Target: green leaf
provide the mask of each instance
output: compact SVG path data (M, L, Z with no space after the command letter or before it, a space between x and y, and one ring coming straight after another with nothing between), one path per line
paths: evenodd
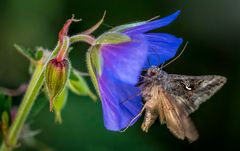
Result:
M36 57L34 51L28 48L25 48L19 45L15 44L14 45L14 46L18 51L19 52L23 55L28 59L31 61L34 61L32 62L36 61Z
M78 71L72 68L68 82L68 87L69 85L70 90L78 95L83 95L83 96L87 95L88 96L95 101L96 99L97 101L97 98L91 91L87 83Z
M68 91L66 87L56 98L54 104L53 102L53 106L55 113L55 122L60 124L62 123L62 119L61 112L65 106L67 101L68 93Z
M128 36L124 34L116 32L109 32L105 33L98 38L95 43L96 45L99 44L117 44L125 42L127 42L131 41L131 38Z

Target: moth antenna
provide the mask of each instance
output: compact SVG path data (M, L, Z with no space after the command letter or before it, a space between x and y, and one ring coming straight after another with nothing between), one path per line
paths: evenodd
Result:
M127 127L120 131L120 132L124 132L129 128L133 121L137 119L138 117L142 115L142 114L145 109L145 105L140 112L140 113L137 114L129 123Z
M165 64L164 66L165 62L163 62L160 67L160 72L165 66Z
M188 44L188 41L187 41L184 46L182 50L174 59L167 63L161 68L163 68L167 66L175 61L182 55L186 48Z

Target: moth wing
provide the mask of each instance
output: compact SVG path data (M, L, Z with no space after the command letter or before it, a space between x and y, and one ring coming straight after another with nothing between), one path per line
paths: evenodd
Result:
M227 80L225 77L216 75L196 76L177 75L173 74L169 74L169 77L170 81L168 85L167 91L174 97L177 102L183 106L183 107L187 112L189 114L193 112L198 109L199 105L207 100L212 96L225 84Z
M186 137L189 141L190 142L197 140L198 136L197 130L196 129L192 121L188 116L188 114L185 110L181 105L182 104L178 104L174 97L173 97L169 94L163 91L159 93L161 101L161 107L158 109L162 110L162 113L165 114L161 117L160 115L160 118L163 118L164 117L167 126L170 131L178 138L183 140ZM164 120L163 119L159 119L162 120Z

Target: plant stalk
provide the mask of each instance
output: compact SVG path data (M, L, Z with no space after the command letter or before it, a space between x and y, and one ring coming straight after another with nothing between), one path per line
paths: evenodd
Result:
M0 151L10 151L16 147L17 146L17 142L19 138L22 128L30 112L34 102L39 93L44 81L44 72L47 64L50 60L51 59L57 56L58 52L60 51L62 47L67 47L69 46L69 42L67 36L65 39L64 37L63 45L58 42L58 44L51 54L51 55L47 57L48 58L43 61L39 61L36 66L36 68L30 82L22 101L19 107L16 117L13 122L8 132L8 134L5 142L3 141L1 146ZM69 38L71 43L78 42L85 42L91 44L93 44L94 38L88 35L79 34Z
M16 117L13 122L9 130L6 140L6 142L3 141L1 146L0 151L10 151L16 147L17 146L17 142L23 126L27 118L35 100L37 96L38 95L44 80L44 73L45 67L48 61L55 56L60 49L59 44L58 44L52 53L45 62L45 64L44 66L42 61L37 62L36 68L30 82L26 92L21 103L17 113Z

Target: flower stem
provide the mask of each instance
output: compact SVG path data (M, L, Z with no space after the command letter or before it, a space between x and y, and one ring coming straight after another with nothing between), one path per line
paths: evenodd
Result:
M79 34L75 35L71 37L70 38L70 42L71 44L77 42L85 42L91 45L93 45L95 40L95 38L90 35L82 34Z
M8 133L7 137L6 142L3 142L1 146L0 151L9 151L13 149L17 144L18 139L23 126L27 118L35 100L43 83L44 79L44 73L45 67L47 63L51 58L55 57L57 53L60 49L59 42L57 46L52 53L44 63L44 66L42 61L39 61L36 67L34 74L33 74L30 82L29 85L18 110L16 117L11 126Z
M43 61L39 61L36 66L36 68L30 82L19 108L15 119L12 124L8 132L8 134L5 142L4 143L3 141L1 146L0 151L11 151L15 147L17 146L17 142L21 132L23 126L27 118L35 100L38 95L42 85L43 85L44 79L44 72L47 64L52 58L57 56L58 53L62 47L62 44L68 46L69 43L68 38L63 38L63 43L59 42L58 43L58 44L51 54L47 59ZM86 42L90 44L93 44L94 40L94 38L88 35L79 34L72 37L70 37L70 43L79 42Z

